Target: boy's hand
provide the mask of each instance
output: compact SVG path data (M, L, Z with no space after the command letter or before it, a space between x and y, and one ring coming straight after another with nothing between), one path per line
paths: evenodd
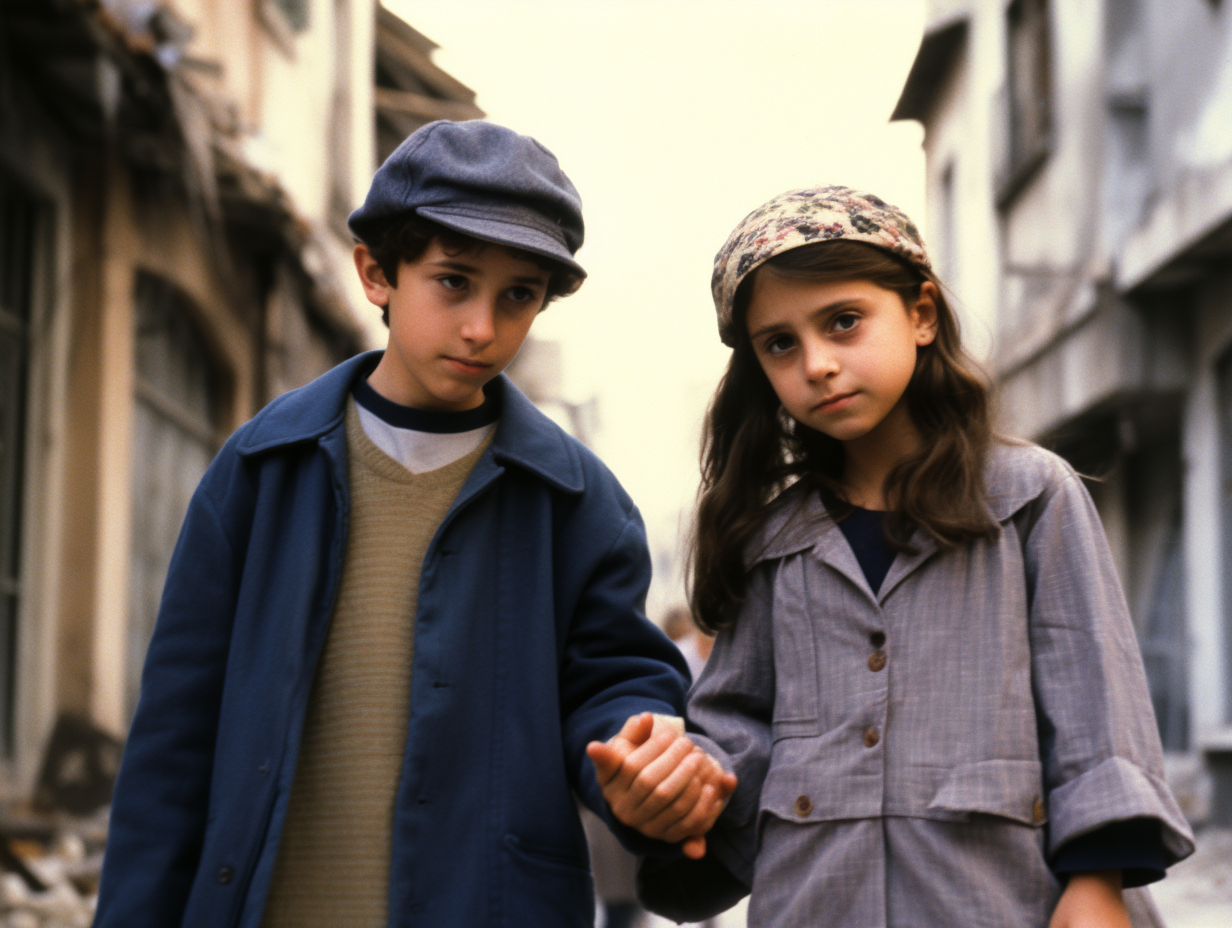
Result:
M1072 874L1053 913L1049 928L1131 928L1131 923L1122 898L1122 876L1120 871L1102 871L1098 872Z
M705 855L705 833L713 826L736 785L736 777L723 771L719 764L674 727L660 723L649 712L629 718L619 734L606 743L592 741L588 747L604 797L618 820L650 837L672 843L683 841L684 854L697 860Z

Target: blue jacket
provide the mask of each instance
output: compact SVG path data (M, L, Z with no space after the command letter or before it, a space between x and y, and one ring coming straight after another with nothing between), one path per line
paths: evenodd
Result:
M642 615L650 568L642 522L630 498L596 457L546 418L503 375L491 384L504 410L492 443L475 467L427 550L418 597L408 742L395 809L390 888L390 927L593 926L593 897L585 841L570 790L611 823L584 749L589 740L612 737L628 716L645 710L680 715L689 674L677 649ZM344 409L352 381L374 357L352 358L309 385L274 401L226 442L192 499L171 564L114 800L96 921L97 928L258 928L293 781L306 706L343 567L349 509ZM632 847L639 837L617 828Z

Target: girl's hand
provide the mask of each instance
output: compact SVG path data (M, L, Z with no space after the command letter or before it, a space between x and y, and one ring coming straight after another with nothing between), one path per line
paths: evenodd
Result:
M1049 928L1131 928L1131 923L1122 898L1122 876L1119 870L1072 874L1049 923Z
M673 727L647 713L629 718L621 732L607 743L593 742L587 748L604 795L616 819L649 837L672 843L682 842L685 855L699 860L705 853L705 834L713 825L735 787L737 780L683 734L683 726Z

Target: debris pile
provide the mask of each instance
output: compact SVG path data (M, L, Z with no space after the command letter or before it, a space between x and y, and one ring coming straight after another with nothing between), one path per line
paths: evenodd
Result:
M0 821L0 853L4 871L0 876L0 928L89 928L94 915L107 826L107 813L105 809L88 819L62 818L55 823Z
M46 749L31 801L0 810L0 928L89 928L93 920L108 825L109 805L122 750L121 742L84 719L66 714L57 719Z

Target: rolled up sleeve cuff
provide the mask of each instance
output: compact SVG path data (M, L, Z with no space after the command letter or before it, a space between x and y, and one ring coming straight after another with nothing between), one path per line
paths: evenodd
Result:
M1049 828L1049 856L1054 857L1068 843L1113 822L1139 818L1157 819L1160 824L1160 837L1165 856L1164 866L1169 866L1193 853L1194 845L1192 832L1165 781L1124 758L1114 757L1106 760L1071 780L1052 790L1048 798Z

